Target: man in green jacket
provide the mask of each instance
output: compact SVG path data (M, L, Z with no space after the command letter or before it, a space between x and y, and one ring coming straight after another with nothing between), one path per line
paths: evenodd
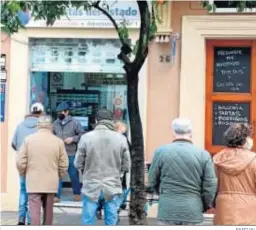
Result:
M151 187L155 189L155 191L159 193L159 202L158 219L159 225L195 225L203 222L203 212L204 212L211 207L214 200L217 188L217 181L214 168L210 154L206 151L195 147L192 142L192 128L190 120L178 118L173 121L172 127L174 138L173 143L161 147L156 150L149 172L149 182Z

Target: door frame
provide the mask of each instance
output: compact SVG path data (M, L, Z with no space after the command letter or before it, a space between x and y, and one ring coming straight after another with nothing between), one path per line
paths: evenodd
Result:
M212 122L213 114L213 102L250 102L250 118L253 128L255 128L256 122L256 40L219 40L206 40L206 82L205 91L206 97L205 105L206 103L205 114L205 147L210 153L214 154L220 151L225 146L219 145L212 145L212 134L213 126ZM251 88L250 93L231 93L213 92L213 88L214 60L214 47L251 47L251 80L250 84ZM255 135L253 139L256 139Z

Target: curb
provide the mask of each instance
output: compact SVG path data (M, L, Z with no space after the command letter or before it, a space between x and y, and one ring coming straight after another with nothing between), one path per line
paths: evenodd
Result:
M60 213L77 214L81 214L82 212L82 203L83 202L62 201L64 202L56 203L54 205L54 213ZM209 222L213 222L214 214L203 214L204 218L204 221ZM120 212L119 216L122 217L128 217L128 210L124 210ZM104 217L104 210L102 210L102 214ZM155 217L149 216L149 218L157 218Z

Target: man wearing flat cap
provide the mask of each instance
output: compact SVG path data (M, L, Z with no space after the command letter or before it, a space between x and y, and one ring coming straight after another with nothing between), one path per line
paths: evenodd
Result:
M208 152L193 145L192 140L192 127L191 123L188 119L178 118L173 121L172 126L174 141L170 144L159 147L156 151L151 165L149 171L149 179L150 187L154 189L159 195L158 219L159 225L195 225L203 223L203 212L212 207L217 188L217 181L213 164L210 154Z
M82 223L84 225L94 225L97 210L100 204L103 204L104 208L105 225L116 225L118 222L118 212L122 199L122 186L120 178L123 173L130 170L130 157L129 148L125 136L117 132L116 132L113 121L113 114L105 108L97 112L96 117L96 127L94 130L83 135L79 143L74 165L83 175L83 186L82 190L83 198Z
M54 196L58 190L59 179L66 175L68 167L68 157L66 153L63 141L54 135L52 133L52 121L50 116L40 116L38 120L38 132L37 132L26 137L24 142L17 156L17 167L20 175L25 177L28 196L28 200L31 217L31 225L41 225L41 208L43 208L43 225L52 225L53 219L53 210Z
M84 131L79 121L75 120L70 114L70 108L67 102L61 102L57 107L56 111L58 115L58 119L54 122L53 127L53 133L64 141L66 151L68 155L69 161L69 165L68 172L71 182L74 196L73 201L80 201L80 193L81 195L80 187L79 174L74 166L74 162L75 156L77 149L77 145ZM62 181L60 181L57 195L54 202L59 202L60 200L62 188Z

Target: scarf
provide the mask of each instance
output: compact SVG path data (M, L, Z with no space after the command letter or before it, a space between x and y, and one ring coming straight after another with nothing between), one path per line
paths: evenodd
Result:
M110 130L115 131L115 128L113 122L109 120L103 120L99 121L96 125L96 129L100 126L104 126L108 128Z

